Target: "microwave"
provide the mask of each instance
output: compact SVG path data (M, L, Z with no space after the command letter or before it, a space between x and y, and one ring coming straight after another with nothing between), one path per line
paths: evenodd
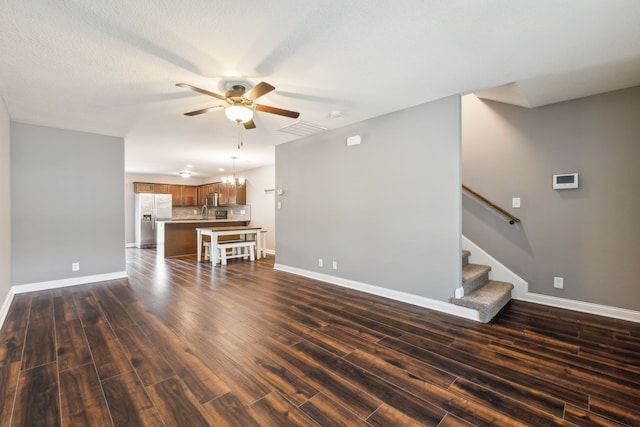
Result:
M206 205L211 206L218 206L219 204L219 193L208 193L206 197Z

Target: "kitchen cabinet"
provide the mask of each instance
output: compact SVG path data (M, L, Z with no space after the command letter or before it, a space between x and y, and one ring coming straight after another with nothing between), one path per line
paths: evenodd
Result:
M214 193L219 193L219 204L222 205L234 204L243 205L247 204L246 199L246 180L244 185L240 186L218 182L197 186L150 183L134 182L134 193L172 194L172 206L193 206L206 204L206 195Z
M197 203L198 205L202 205L206 204L206 189L207 185L202 185L197 187Z
M168 185L168 193L172 195L172 206L192 206L197 204L197 186L172 185Z
M168 184L149 183L134 182L134 193L146 193L165 194L169 194Z
M182 186L180 185L169 185L168 188L169 194L173 195L172 196L172 206L181 206L182 204Z
M195 186L183 186L182 197L182 204L186 206L196 205L197 203L197 187Z
M246 189L247 181L241 186L236 186L232 184L228 183L220 183L219 186L220 190L219 192L220 196L219 199L221 205L233 204L246 205Z
M152 183L148 183L134 182L134 192L137 193L154 193L154 184Z
M209 184L202 185L198 187L197 195L198 205L202 205L206 204L206 198L208 194L219 193L219 183L211 183Z
M168 189L169 185L167 184L156 184L158 183L152 185L154 185L154 192L157 194L169 194L169 190Z

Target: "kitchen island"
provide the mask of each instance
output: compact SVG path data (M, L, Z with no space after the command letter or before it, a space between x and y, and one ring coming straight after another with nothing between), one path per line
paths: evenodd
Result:
M249 224L249 221L233 219L204 220L190 219L188 220L169 220L157 222L157 252L160 256L167 257L171 257L196 254L198 253L197 242L197 228L214 227L245 226Z

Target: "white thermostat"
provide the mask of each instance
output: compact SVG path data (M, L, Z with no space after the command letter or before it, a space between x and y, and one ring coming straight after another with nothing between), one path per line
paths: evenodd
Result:
M563 174L553 175L553 189L575 189L579 187L578 182L578 173L572 173L568 174Z

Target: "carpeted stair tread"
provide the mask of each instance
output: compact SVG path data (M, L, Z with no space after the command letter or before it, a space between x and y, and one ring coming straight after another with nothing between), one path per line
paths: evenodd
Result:
M485 265L473 264L467 264L462 267L462 286L467 294L472 292L479 287L489 280L489 272L491 271L491 267Z
M513 284L499 281L489 281L480 287L460 298L453 298L451 302L458 305L478 310L479 312L480 321L484 323L488 322L508 303L511 298L511 292L514 287Z
M469 257L471 254L471 252L463 249L462 252L462 265L464 266L468 264L469 264Z
M472 252L462 249L462 281L461 285L464 291L464 296L460 298L451 298L450 302L457 305L477 310L480 322L487 323L510 301L513 287L514 288L513 284L505 282L490 280L489 275L491 267L486 265L470 264L469 258Z

